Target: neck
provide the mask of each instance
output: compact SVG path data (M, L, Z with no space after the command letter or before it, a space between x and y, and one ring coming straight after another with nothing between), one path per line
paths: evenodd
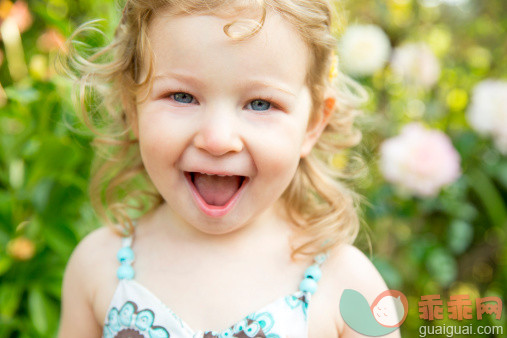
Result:
M184 220L165 203L160 206L149 219L146 219L146 223L150 223L149 227L153 229L155 233L169 235L173 240L183 241L197 245L204 245L210 248L214 247L221 248L233 248L250 246L254 243L268 245L273 241L269 239L281 239L286 240L292 231L294 231L294 227L285 215L282 203L279 201L246 224L235 230L222 234L211 234L200 231Z

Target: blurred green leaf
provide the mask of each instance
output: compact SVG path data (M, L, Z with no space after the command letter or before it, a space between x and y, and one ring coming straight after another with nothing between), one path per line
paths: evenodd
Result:
M426 261L427 268L431 276L443 286L446 287L450 285L457 277L457 265L454 257L450 254L443 248L436 248L431 251Z
M496 172L496 177L506 190L507 188L507 160L504 160L503 162L498 165Z
M28 306L30 317L32 320L32 322L39 334L43 335L47 334L49 328L49 324L47 308L47 300L45 296L39 288L34 288L29 291L28 298Z
M464 252L468 248L471 243L473 239L473 229L472 225L466 222L459 220L453 220L449 226L448 233L447 241L450 249L456 254L460 254Z
M12 260L10 257L3 255L0 252L0 276L1 276L7 272L10 268L12 264Z
M54 180L49 178L45 178L40 180L34 188L31 195L32 202L34 207L36 211L40 213L44 213L48 204L50 200L50 196L51 190L54 185Z
M460 154L461 158L465 160L475 155L474 150L478 142L478 138L476 134L471 131L465 131L456 138L454 143L456 148Z
M9 283L10 284L5 283L5 284L0 285L0 315L7 318L12 318L19 306L21 301L22 290L20 286Z
M504 227L507 222L507 210L500 194L488 176L478 169L473 169L468 173L469 183L481 200L484 208L485 208L492 224L500 228Z
M386 259L377 258L372 260L372 262L379 271L381 275L384 279L389 289L394 289L398 290L402 286L403 282L401 275L399 273Z
M77 242L77 241L73 233L69 228L69 227L59 223L55 223L53 224L44 224L42 232L44 233L44 236L49 246L62 257L68 257L71 253Z
M33 88L28 87L24 88L20 88L9 87L5 88L5 90L7 97L11 100L13 100L18 102L22 104L28 104L33 102L39 99L40 97L40 93L36 90Z

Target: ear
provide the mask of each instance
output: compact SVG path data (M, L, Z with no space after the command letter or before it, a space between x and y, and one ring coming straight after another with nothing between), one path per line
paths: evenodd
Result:
M335 107L336 101L334 97L327 97L324 101L323 107L316 118L310 122L303 141L301 148L301 158L308 156L321 135L325 128L329 122L330 118Z

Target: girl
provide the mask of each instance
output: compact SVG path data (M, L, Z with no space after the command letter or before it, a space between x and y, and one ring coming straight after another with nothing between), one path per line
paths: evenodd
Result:
M97 117L98 110L89 113L88 121L97 133L96 145L109 150L96 172L91 191L99 214L119 225L100 229L87 236L74 251L65 273L60 337L285 337L350 337L356 335L343 321L339 312L340 295L347 287L361 292L370 303L386 286L373 266L361 252L349 245L357 232L358 222L353 193L338 181L326 161L330 154L358 143L360 135L352 129L353 97L342 85L344 78L336 75L331 34L331 2L324 0L233 0L229 1L177 0L127 0L113 43L87 60L77 57L69 59L80 77L82 94L89 86L101 95L105 116ZM153 191L142 191L136 174L146 175ZM131 211L149 205L149 210L134 218ZM108 132L96 129L98 124L110 128ZM103 55L112 55L107 61L98 62Z

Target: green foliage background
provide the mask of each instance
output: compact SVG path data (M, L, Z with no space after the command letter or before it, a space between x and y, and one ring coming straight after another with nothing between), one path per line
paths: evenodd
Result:
M388 33L393 47L407 41L423 41L429 44L441 62L443 74L433 90L414 90L393 81L388 67L372 76L359 79L371 94L364 131L364 145L361 149L370 167L370 175L359 187L371 204L364 209L373 248L372 259L390 287L405 292L409 301L409 314L401 329L403 337L416 337L420 325L434 324L461 325L506 325L507 317L505 310L500 322L487 315L484 320L427 322L419 320L418 301L422 295L440 294L445 304L450 295L469 294L471 299L494 295L507 301L507 157L500 154L489 139L478 135L466 122L465 115L473 86L485 78L507 79L507 3L503 0L469 0L466 7L447 4L428 8L413 0L351 0L344 3L349 23L375 23ZM71 101L71 85L53 73L50 66L55 54L42 46L39 39L47 29L54 28L66 37L80 24L90 19L105 18L103 28L110 37L121 9L114 1L94 0L65 1L61 0L29 0L28 7L34 22L21 35L23 53L15 56L29 71L25 73L8 68L14 58L6 53L6 41L0 41L3 61L0 65L0 172L0 337L52 337L57 331L62 276L66 262L78 241L98 225L88 200L87 191L92 153L89 146L90 136L77 121ZM401 126L415 119L448 134L461 157L462 177L434 198L420 198L404 196L382 178L377 166L378 148L383 140L397 134ZM426 109L422 115L407 114L409 102L414 99L424 102ZM90 42L97 46L104 42L99 40ZM0 12L7 1L1 1Z

